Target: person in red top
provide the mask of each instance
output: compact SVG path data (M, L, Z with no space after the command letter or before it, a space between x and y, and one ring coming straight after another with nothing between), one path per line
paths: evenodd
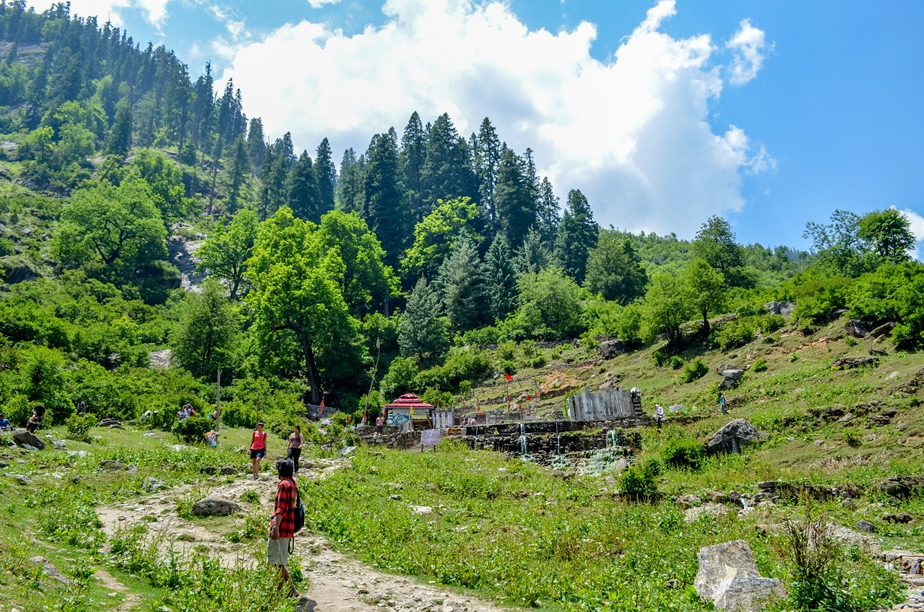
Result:
M300 597L286 568L290 541L294 534L295 522L295 513L297 494L297 486L293 478L294 463L288 458L280 458L276 463L276 467L280 481L278 485L275 501L274 511L270 523L267 557L270 564L278 567L282 578L282 585L288 584L290 588L289 597Z
M252 462L253 479L257 481L260 468L260 461L265 456L266 450L266 433L263 429L264 423L261 421L257 423L256 429L252 434L252 439L250 449L250 455Z

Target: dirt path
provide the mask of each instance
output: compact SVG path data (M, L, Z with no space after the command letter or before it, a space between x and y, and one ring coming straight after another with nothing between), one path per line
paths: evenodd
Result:
M211 479L200 484L156 493L116 505L96 508L105 533L111 535L137 524L148 525L148 538L166 544L172 544L177 551L205 550L227 566L239 563L254 564L262 562L265 548L263 535L242 543L231 543L228 534L241 528L248 513L264 517L270 514L278 480L265 476L258 481L242 476L229 483L221 479ZM296 550L307 586L302 589L305 597L297 612L371 611L498 612L504 609L489 602L436 585L422 583L415 579L385 574L335 551L326 539L316 534L303 534L296 538ZM221 497L240 504L243 513L227 518L186 520L177 515L177 500L203 498L207 494ZM320 478L343 465L342 459L319 463L299 474L311 478ZM140 596L129 605L129 595L118 610L126 610L140 602ZM124 592L113 578L111 590ZM259 502L243 501L255 497L251 490L258 496Z
M121 594L123 598L116 608L112 608L113 612L126 612L135 608L142 603L142 595L129 591L127 587L119 582L110 574L106 570L99 569L94 574L95 578L101 582L102 586L110 590L114 594Z

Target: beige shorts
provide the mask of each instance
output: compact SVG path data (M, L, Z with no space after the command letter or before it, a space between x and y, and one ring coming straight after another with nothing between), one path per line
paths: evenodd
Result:
M268 541L267 554L268 563L272 565L281 566L286 566L289 552L289 546L290 538L279 538L275 540L269 539Z

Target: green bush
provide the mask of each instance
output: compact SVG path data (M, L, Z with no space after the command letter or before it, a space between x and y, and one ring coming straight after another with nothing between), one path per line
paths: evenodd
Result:
M763 334L771 334L785 326L786 322L784 317L781 315L768 315L761 318L760 323L760 329Z
M714 338L714 342L721 350L725 351L742 346L754 340L756 332L752 321L747 319L742 319L734 321L728 322L717 331Z
M537 349L535 341L531 340L523 340L520 344L520 349L523 355L527 359L531 359L537 355Z
M628 498L636 500L647 500L655 498L658 494L657 483L657 478L660 474L660 464L655 461L647 461L647 462L630 467L621 473L618 483L619 491Z
M516 344L512 341L506 341L498 345L496 352L497 358L500 360L513 360L515 356Z
M708 372L708 367L700 358L696 358L685 365L681 377L684 383L691 383L705 376Z
M853 448L857 448L861 446L861 443L859 431L855 429L849 429L844 431L844 440L847 445Z
M768 366L767 362L765 358L758 358L754 363L752 368L754 372L762 372L767 370Z
M652 353L652 357L654 364L658 367L663 367L671 360L664 348L660 348Z
M669 363L671 368L675 370L680 369L685 364L684 360L679 356L675 355L670 358Z
M181 421L178 420L172 429L172 433L179 439L185 443L190 444L204 443L204 434L213 429L213 422L205 417L193 415Z
M547 359L542 355L538 355L533 357L529 363L530 367L537 369L542 367L547 364Z
M65 422L68 438L76 441L89 442L93 439L88 435L91 428L97 422L97 418L94 414L81 415L75 412Z
M688 469L695 470L700 468L705 458L706 452L706 448L705 444L694 440L676 439L669 440L662 451L662 458L667 465L673 468Z

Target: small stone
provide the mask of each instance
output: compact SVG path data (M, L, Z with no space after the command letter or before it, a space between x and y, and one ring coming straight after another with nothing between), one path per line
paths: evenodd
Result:
M818 439L820 440L815 440L814 443L815 446L820 446L824 445L824 440L822 440Z
M154 492L165 489L166 485L164 481L158 480L152 477L147 477L144 481L142 485L142 490L149 492Z
M420 515L429 515L433 513L433 508L429 506L411 506L411 508L415 514Z
M27 486L33 484L33 481L28 476L22 475L11 475L20 485Z
M857 506L856 501L851 498L845 498L841 503L841 507L850 510L855 510Z
M864 520L860 520L854 525L857 531L868 533L875 533L876 530L873 524L869 522Z
M401 495L398 494L394 494L389 496L389 499L395 501L400 501L401 499Z

